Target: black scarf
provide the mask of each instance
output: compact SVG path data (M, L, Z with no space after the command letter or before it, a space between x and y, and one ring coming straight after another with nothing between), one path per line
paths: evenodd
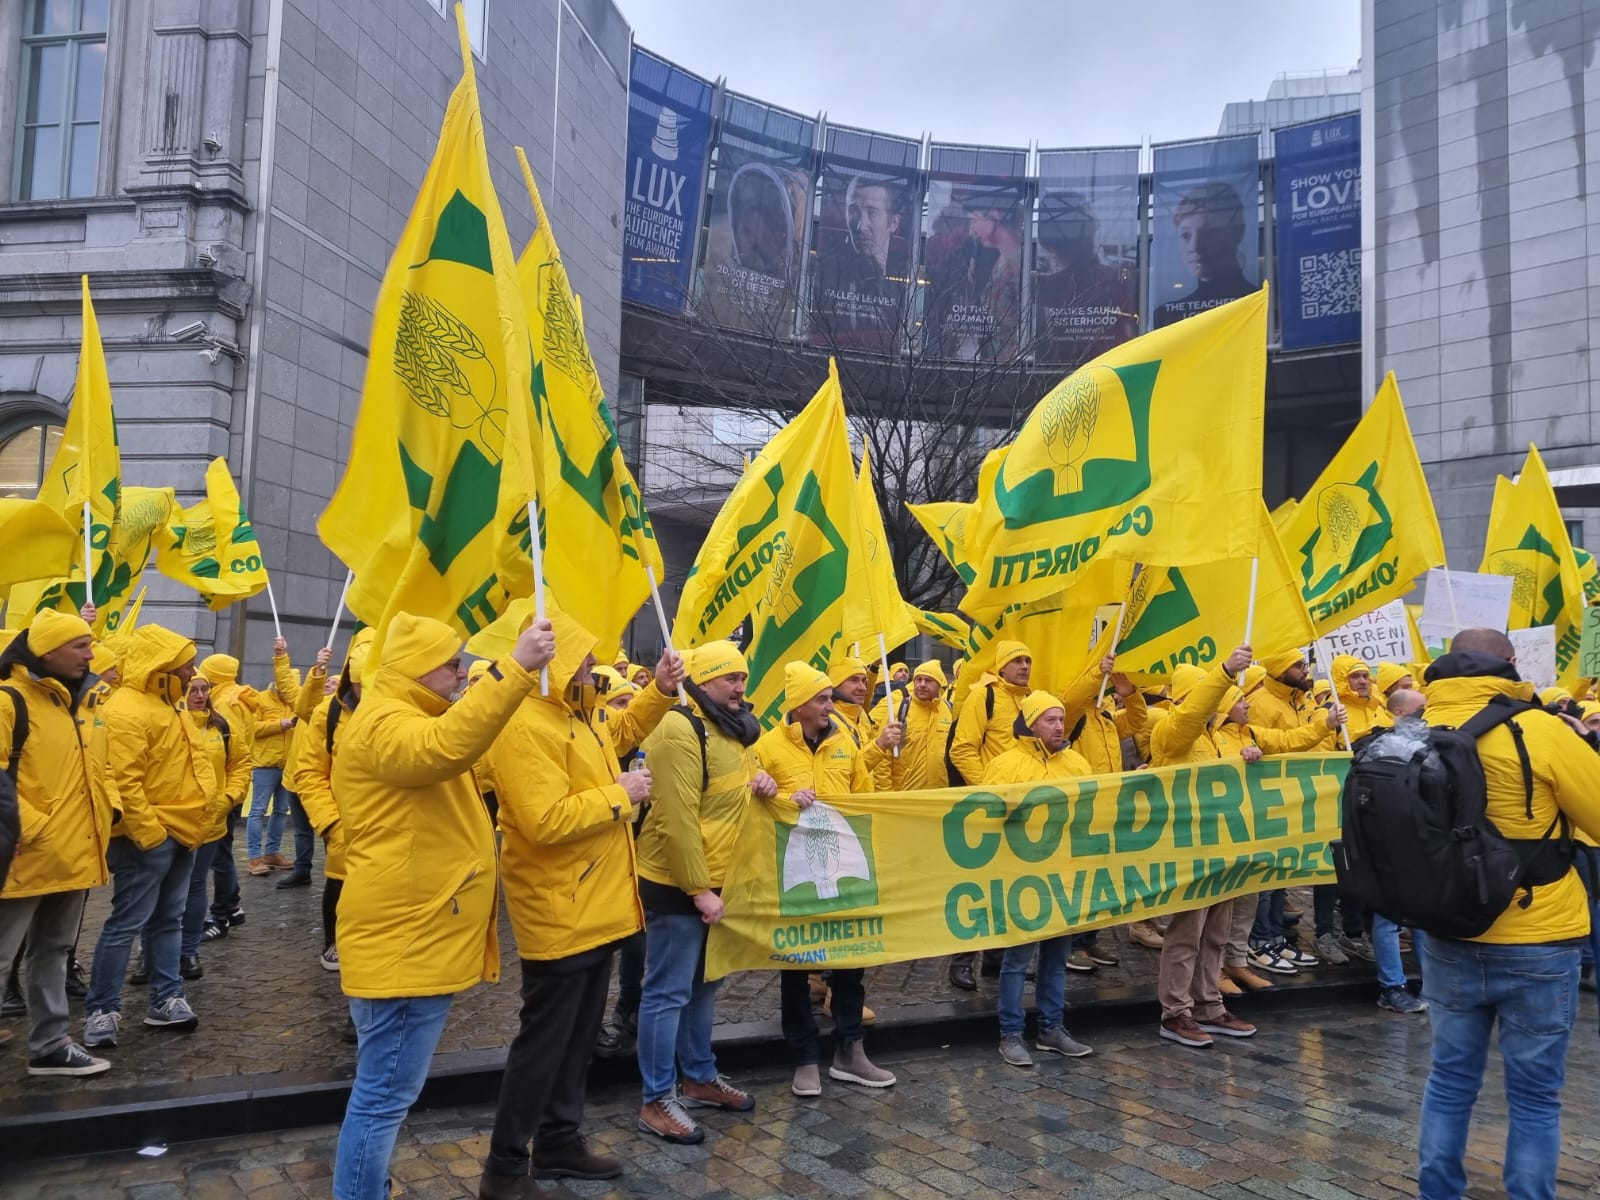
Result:
M761 728L750 706L742 700L737 710L731 711L713 702L695 682L685 678L679 686L696 703L703 715L725 735L736 740L744 747L752 746L761 736Z

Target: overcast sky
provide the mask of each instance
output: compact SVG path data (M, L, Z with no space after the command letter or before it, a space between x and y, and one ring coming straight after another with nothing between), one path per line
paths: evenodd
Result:
M1357 0L985 0L958 4L948 0L810 0L804 5L757 0L618 0L638 43L711 80L725 75L729 88L809 115L823 110L834 122L914 137L930 131L936 140L1024 146L1032 139L1043 147L1127 144L1212 135L1227 101L1261 99L1278 73L1354 67L1360 55L1360 6Z

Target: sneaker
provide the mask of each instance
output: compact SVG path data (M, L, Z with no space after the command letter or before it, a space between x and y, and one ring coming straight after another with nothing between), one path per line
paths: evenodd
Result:
M1050 1029L1042 1030L1036 1038L1035 1049L1044 1052L1050 1052L1071 1058L1085 1057L1094 1053L1091 1047L1074 1039L1064 1028L1059 1026Z
M1209 1048L1213 1043L1211 1038L1189 1015L1163 1019L1160 1024L1160 1037L1188 1047L1197 1048Z
M1316 940L1317 955L1323 961L1332 965L1348 965L1349 959L1341 947L1341 939L1332 933L1319 935Z
M30 1059L27 1070L28 1074L34 1076L60 1076L83 1077L97 1075L109 1070L111 1066L110 1061L92 1056L76 1043L69 1041L55 1051L42 1057Z
M122 1014L118 1011L97 1011L86 1015L83 1045L90 1048L109 1047L117 1046Z
M312 879L309 873L291 870L289 874L278 880L274 887L285 889L311 886Z
M13 980L12 984L6 988L3 999L0 999L0 1018L11 1018L24 1016L28 1013L25 1001Z
M532 1154L531 1178L545 1180L565 1178L592 1180L603 1180L616 1178L622 1174L623 1166L620 1160L590 1152L583 1139L579 1137L562 1145L551 1148L534 1147Z
M1259 970L1278 975L1294 975L1298 973L1298 968L1279 954L1276 947L1268 946L1257 948L1251 947L1247 957L1250 965Z
M147 1026L180 1030L191 1030L199 1024L199 1018L183 996L175 996L151 1006L143 1023Z
M248 859L247 871L249 875L257 877L269 875L272 869L263 858Z
M340 972L340 963L336 944L324 950L318 957L319 964L325 971L334 972Z
M791 1085L791 1092L797 1097L808 1098L819 1096L822 1091L819 1065L814 1063L799 1065L794 1072Z
M1097 964L1086 949L1073 950L1065 964L1067 970L1078 972L1094 972L1097 968Z
M1338 942L1350 958L1368 962L1376 963L1376 955L1369 938L1365 935L1358 939L1341 936Z
M1321 965L1321 961L1316 954L1310 953L1297 943L1285 941L1278 944L1275 948L1280 957L1298 968L1313 968Z
M1096 944L1088 947L1087 952L1090 961L1096 965L1111 967L1118 966L1120 961L1117 955L1108 948Z
M237 907L228 915L227 924L230 928L241 926L246 923L247 917L245 910L241 907Z
M1149 949L1160 950L1164 944L1164 937L1150 920L1133 921L1128 927L1129 939L1136 944Z
M87 993L87 983L84 977L82 965L75 958L70 960L66 978L65 990L70 999L83 999Z
M854 1083L868 1088L883 1088L893 1086L897 1081L894 1074L876 1065L868 1058L860 1040L837 1046L828 1077L837 1081Z
M1246 1038L1253 1037L1257 1031L1255 1026L1240 1019L1224 1009L1221 1014L1215 1017L1197 1021L1198 1028L1206 1033L1235 1038Z
M229 932L228 926L214 921L207 921L203 927L201 935L202 942L209 942L226 938Z
M680 1083L679 1101L685 1108L698 1107L712 1108L735 1112L751 1111L755 1106L754 1099L746 1092L734 1086L720 1075L710 1081L700 1082L685 1079Z
M1246 992L1250 992L1268 990L1274 986L1270 980L1256 974L1246 967L1238 966L1224 966L1223 971L1224 977L1231 981Z
M704 1132L687 1113L676 1096L668 1096L644 1105L641 1109L638 1120L638 1129L671 1143L688 1145L699 1144L704 1140Z
M179 966L180 977L185 980L197 980L203 977L204 973L198 956L180 955Z
M1426 1012L1429 1007L1427 1002L1414 995L1403 986L1381 989L1377 1003L1378 1007L1384 1010L1404 1014L1416 1014Z
M1027 1049L1021 1035L1002 1037L999 1046L999 1052L1004 1061L1013 1066L1027 1068L1034 1066L1034 1061Z

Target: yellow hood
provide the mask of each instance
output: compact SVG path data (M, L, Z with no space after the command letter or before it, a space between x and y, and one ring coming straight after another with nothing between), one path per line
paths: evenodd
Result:
M158 625L148 624L141 626L121 640L123 686L132 690L153 693L175 704L182 698L183 689L172 672L195 659L197 649L192 640Z

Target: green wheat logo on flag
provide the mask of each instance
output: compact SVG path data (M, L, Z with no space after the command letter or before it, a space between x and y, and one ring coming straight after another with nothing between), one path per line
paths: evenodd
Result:
M801 812L797 824L775 823L777 872L782 917L803 917L875 906L878 901L877 875L872 845L872 818L868 815L846 816L826 803L816 802Z

